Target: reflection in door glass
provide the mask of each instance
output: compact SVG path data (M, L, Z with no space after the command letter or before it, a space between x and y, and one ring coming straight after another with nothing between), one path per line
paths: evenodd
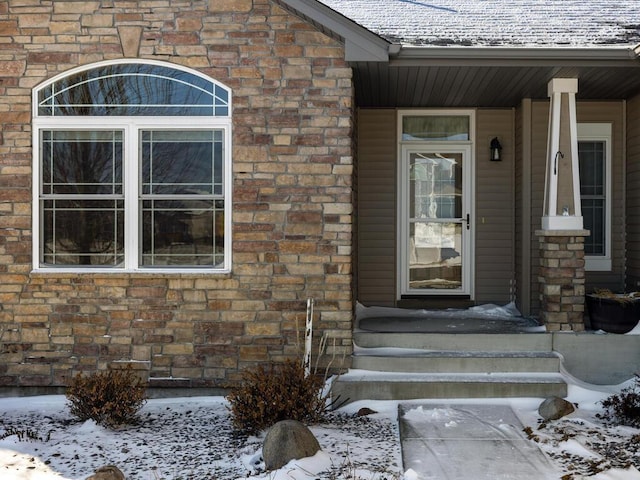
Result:
M415 152L410 155L409 198L410 229L409 248L409 289L462 289L462 228L461 224L462 210L462 153Z
M417 222L410 225L409 285L411 289L460 289L462 285L462 227L461 223Z
M409 141L415 140L426 141L468 141L470 137L470 123L469 116L465 115L407 115L402 117L402 140Z
M410 157L410 194L409 198L410 206L409 214L413 219L436 218L462 218L462 154L436 153L413 153Z

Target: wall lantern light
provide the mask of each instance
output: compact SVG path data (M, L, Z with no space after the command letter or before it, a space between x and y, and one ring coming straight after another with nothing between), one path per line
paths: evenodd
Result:
M497 137L495 137L491 140L490 145L490 160L493 161L501 161L501 153L502 147Z

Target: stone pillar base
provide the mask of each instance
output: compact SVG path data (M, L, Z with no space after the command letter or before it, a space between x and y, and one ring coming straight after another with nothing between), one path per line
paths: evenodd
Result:
M540 245L540 268L538 277L541 306L540 317L548 331L585 331L584 317L585 309L585 283L584 238L591 233L587 230L538 230L535 235L539 237Z

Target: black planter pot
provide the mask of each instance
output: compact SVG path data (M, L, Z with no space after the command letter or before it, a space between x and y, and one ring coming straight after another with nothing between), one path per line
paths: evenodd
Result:
M602 330L606 332L622 334L627 333L632 330L637 325L640 318L640 298L630 298L618 299L590 294L586 294L586 304L590 319L591 328L595 330Z

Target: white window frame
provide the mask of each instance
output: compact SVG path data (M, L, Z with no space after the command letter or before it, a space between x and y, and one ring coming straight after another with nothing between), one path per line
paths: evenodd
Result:
M39 116L37 92L48 85L75 73L100 66L134 62L129 59L92 64L67 71L34 88L32 101L33 123L32 141L33 149L32 199L33 257L33 272L75 273L104 273L119 274L129 272L156 274L161 273L193 273L222 274L231 272L232 258L232 156L232 121L231 112L227 117L202 116ZM139 190L140 183L139 134L142 130L223 130L224 234L224 261L221 267L178 266L172 268L140 266L139 246L141 239L140 222L141 212ZM42 266L40 262L41 234L40 199L40 133L44 130L123 130L124 152L123 177L125 220L124 265L119 267ZM135 63L147 63L185 71L204 78L213 83L219 83L196 71L164 62L136 59ZM231 96L229 91L229 112L232 111Z
M398 280L396 284L396 299L407 297L452 296L464 296L474 300L475 294L475 200L476 182L475 178L476 160L475 155L476 133L476 111L472 109L418 109L416 110L399 110L397 117L397 230L397 247L396 272ZM469 213L469 231L466 235L467 242L463 249L463 290L411 290L407 284L407 246L409 242L408 236L407 217L408 208L405 187L408 181L407 170L403 164L405 151L418 146L449 148L469 156L464 166L465 196L463 206L463 214ZM465 116L469 118L469 140L454 141L432 140L403 140L403 120L404 116Z
M578 123L577 128L577 138L578 142L585 141L599 141L605 143L605 223L605 254L596 256L592 255L585 255L585 271L612 271L612 250L611 246L612 214L612 127L611 123Z

